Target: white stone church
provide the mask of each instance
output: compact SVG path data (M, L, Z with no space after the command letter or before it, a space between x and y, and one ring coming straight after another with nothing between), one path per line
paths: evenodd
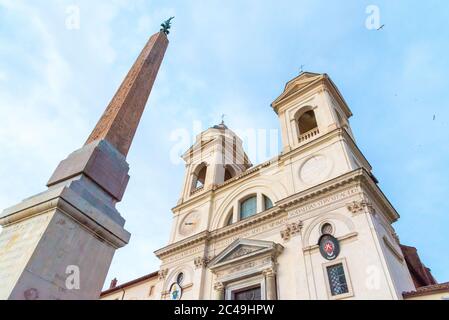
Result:
M276 157L264 163L253 166L244 152L241 139L222 123L199 134L195 143L183 156L186 163L186 171L180 199L173 211L173 223L168 245L154 252L161 262L160 270L121 285L113 281L110 288L101 294L101 299L115 300L144 299L194 299L249 300L300 299L439 299L449 296L449 284L438 284L420 260L415 248L401 245L392 224L399 219L399 214L379 188L369 163L357 146L348 120L352 114L343 97L328 75L305 72L288 82L283 93L271 104L279 119L282 136L282 152Z

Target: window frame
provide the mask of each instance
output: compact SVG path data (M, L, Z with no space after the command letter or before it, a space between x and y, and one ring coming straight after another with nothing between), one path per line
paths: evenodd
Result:
M314 109L313 108L311 109L303 111L305 112L300 113L300 115L296 117L295 121L297 128L299 137L302 135L307 133L315 129L315 128L319 128L318 125L316 114ZM310 113L313 118L314 122L315 122L315 126L303 132L301 132L301 127L300 129L301 123L302 121L306 121L301 119L308 113Z
M349 298L354 296L353 288L352 287L352 283L346 260L345 258L340 258L342 259L338 259L322 264L323 269L323 273L325 278L326 287L328 298L332 300L337 300ZM348 288L348 292L346 293L341 294L337 295L332 295L330 280L328 275L327 268L330 267L338 265L341 264L343 267L345 277L347 286Z
M225 167L224 165L224 176L223 181L226 182L234 178L237 174L235 169L230 165L226 165ZM226 178L226 172L228 172L230 176L227 180Z
M182 285L185 279L185 275L184 272L180 271L182 272L180 272L177 274L175 282L181 287L182 287ZM181 280L179 279L181 276Z
M208 170L208 165L206 162L202 162L196 166L194 171L192 172L191 179L191 183L190 194L194 193L196 191L204 188L206 182ZM200 186L197 185L202 182L199 179L200 174L202 170L205 170L204 179L204 183Z
M240 291L251 287L260 286L261 292L261 301L266 300L266 279L262 274L258 274L260 275L250 276L250 277L228 283L225 287L225 300L229 301L233 301L233 295L236 291Z
M318 106L313 106L308 104L299 107L291 113L292 116L290 120L291 122L291 137L292 137L295 144L296 144L300 143L300 139L301 135L298 122L302 115L309 111L313 111L314 113L317 126L318 130L320 129L320 122L317 116L317 112Z
M241 199L238 203L238 209L239 217L239 221L247 219L256 215L259 213L258 202L258 194L256 193L252 194L251 194ZM242 204L251 199L255 199L255 212L252 214L245 217L242 217Z
M335 237L336 232L336 228L334 223L331 221L325 220L321 222L319 226L319 230L320 236L324 235L323 230L324 225L328 224L330 225L332 229L332 233L328 234Z
M270 209L274 207L274 204L270 197L269 197L266 195L262 193L263 203L263 207L264 205L263 211L269 210ZM267 199L271 204L271 206L269 207L267 207Z
M233 207L229 212L225 221L225 223L224 227L229 226L233 224L234 224L234 212Z

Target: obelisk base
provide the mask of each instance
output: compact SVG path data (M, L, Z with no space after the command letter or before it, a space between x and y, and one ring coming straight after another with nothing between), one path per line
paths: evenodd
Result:
M130 235L123 227L125 222L115 208L115 199L91 178L82 173L68 180L50 187L47 191L25 200L16 206L5 210L0 217L0 223L3 227L0 237L0 299L27 299L31 300L40 299L98 299L112 259L116 249L128 243ZM98 147L83 147L98 155L97 149L103 147L100 143ZM76 155L86 152L81 149L70 156Z

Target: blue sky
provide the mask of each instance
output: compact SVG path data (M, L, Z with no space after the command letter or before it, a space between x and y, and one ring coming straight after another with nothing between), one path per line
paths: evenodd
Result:
M182 129L192 132L195 123L201 123L204 129L219 122L221 114L226 114L226 123L233 129L279 129L279 123L269 104L281 93L286 82L298 74L302 64L307 71L328 73L341 90L354 114L351 123L358 145L373 167L382 189L401 215L401 219L394 225L403 243L417 247L422 259L439 281L449 281L449 257L447 250L449 215L448 191L449 133L448 26L449 4L442 1L264 1L209 1L34 1L0 0L0 208L6 208L31 195L43 191L46 182L60 160L82 145L150 35L159 30L159 24L169 16L175 16L168 50L128 158L131 178L125 197L119 208L132 235L130 244L116 253L106 283L116 276L120 283L159 269L159 262L152 252L167 244L171 225L171 209L178 200L185 166L171 160L174 131ZM380 31L366 29L367 6L372 4L380 8L380 21L386 26ZM65 26L73 5L80 9L80 29L71 29ZM268 156L277 154L277 150L270 150Z

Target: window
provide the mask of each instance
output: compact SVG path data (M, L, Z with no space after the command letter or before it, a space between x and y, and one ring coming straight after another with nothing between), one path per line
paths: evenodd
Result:
M196 181L197 179L196 183L195 188L199 188L204 186L206 175L206 173L207 169L205 165L199 172Z
M340 263L335 265L329 266L327 268L327 272L329 283L329 285L332 296L335 296L348 293L349 291L348 286L345 275L344 268L342 263Z
M256 286L239 290L232 292L232 300L261 300L261 287L262 286L258 285Z
M250 277L238 278L240 277L235 278L228 283L225 287L225 300L266 300L267 298L266 282L263 275L259 274L260 275Z
M192 192L203 187L205 183L207 171L207 167L205 163L203 163L199 165L193 174L192 188Z
M231 210L231 211L228 215L225 225L225 226L229 226L229 225L233 224L233 210Z
M240 219L244 219L256 214L257 212L257 198L255 195L241 202L240 207Z
M178 274L176 282L178 285L181 285L184 279L184 275L182 272Z
M264 209L267 210L273 207L273 203L272 203L271 199L264 195L263 197L264 199Z
M232 167L231 168L228 164L225 168L225 174L224 181L230 180L231 179L235 176L235 172Z
M314 111L313 110L309 110L301 115L297 120L299 132L300 135L304 134L318 127L317 124Z
M333 228L331 224L327 223L323 224L323 225L321 229L321 234L324 235L332 235L333 233Z
M150 288L149 293L149 294L147 295L152 296L154 291L155 286L153 284Z

